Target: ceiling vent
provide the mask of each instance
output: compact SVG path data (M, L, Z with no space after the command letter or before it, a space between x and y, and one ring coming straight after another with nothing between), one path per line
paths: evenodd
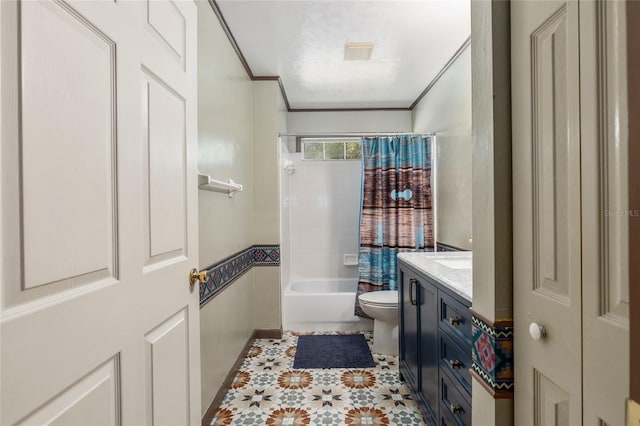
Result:
M344 60L370 60L371 58L374 45L373 43L347 43L345 45L345 49Z

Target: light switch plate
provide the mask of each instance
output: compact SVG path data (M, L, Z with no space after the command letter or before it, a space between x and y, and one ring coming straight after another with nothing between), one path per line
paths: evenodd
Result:
M640 426L640 404L628 398L627 403L627 426Z

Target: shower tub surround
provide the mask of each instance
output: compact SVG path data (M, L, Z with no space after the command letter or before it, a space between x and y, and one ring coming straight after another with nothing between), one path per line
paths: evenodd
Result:
M256 339L210 424L215 425L319 425L425 425L421 414L407 387L399 380L398 357L374 355L375 368L353 369L292 369L298 336L287 333L282 340ZM372 339L371 333L364 333L369 345Z
M326 331L347 331L351 332L372 330L373 326L372 320L354 315L354 304L356 296L357 278L351 279L297 280L289 283L284 293L284 307L283 318L287 330L299 332Z
M281 158L296 169L293 174L281 173L281 204L282 284L283 329L291 331L363 331L373 329L371 320L362 321L353 315L356 292L358 269L356 261L359 245L359 220L361 177L361 162L352 160L320 161L303 159L300 153L283 153Z

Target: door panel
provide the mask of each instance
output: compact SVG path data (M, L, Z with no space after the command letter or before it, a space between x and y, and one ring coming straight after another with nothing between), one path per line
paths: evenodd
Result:
M198 265L197 230L196 98L197 84L196 6L192 1L169 2L150 12L145 1L0 1L2 72L0 76L1 181L0 185L0 266L2 287L0 424L199 424L200 403L198 291L188 285L187 270ZM150 25L150 21L173 43L178 43L179 61ZM167 13L182 21L178 29L167 27Z
M60 281L76 285L115 277L117 268L116 183L114 152L116 140L114 108L115 104L115 45L107 36L72 9L62 3L25 2L21 8L21 51L20 64L22 72L20 114L24 285L25 289ZM50 68L55 63L55 73L42 71Z
M143 68L143 132L146 145L146 172L144 177L146 181L145 190L147 197L145 208L146 226L148 242L147 265L161 261L186 255L186 207L185 203L186 185L186 170L185 157L186 149L185 118L186 112L184 98L156 75L149 70Z
M120 406L119 402L121 397L119 385L119 357L116 356L73 384L25 419L17 424L22 425L42 425L47 424L64 426L107 425L115 425L120 424Z
M581 424L581 325L580 188L579 78L578 2L552 2L514 1L511 8L512 19L513 172L514 212L514 335L519 336L514 349L518 365L515 372L518 389L515 396L516 424L560 424L566 420L571 424ZM530 338L528 328L533 321L547 328L547 338L537 342ZM546 423L549 403L558 409L558 423Z
M571 215L575 197L570 197L569 186L575 175L575 157L570 157L572 148L568 126L570 112L567 107L569 92L567 85L570 71L567 62L567 10L564 6L532 34L532 82L533 180L534 228L533 232L534 258L534 291L541 295L569 304L570 275L571 269L562 267L571 259L570 233L576 226L564 227L568 220L577 221L577 217Z
M185 53L186 47L185 43L187 35L185 18L181 11L172 0L163 0L159 1L147 0L147 21L149 26L159 39L178 63L184 66L185 62Z
M559 425L566 425L579 424L572 420L569 411L570 399L572 398L566 392L550 380L543 374L534 369L534 423L536 426Z
M187 310L183 309L146 335L147 349L148 387L148 412L153 424L166 425L173 425L190 424L189 401L189 386L187 373L189 368L188 316ZM174 401L177 395L182 397Z
M581 4L581 47L582 122L583 200L583 350L584 368L583 383L585 424L624 424L625 404L629 387L629 347L628 210L627 149L628 145L625 6L625 2L595 1Z

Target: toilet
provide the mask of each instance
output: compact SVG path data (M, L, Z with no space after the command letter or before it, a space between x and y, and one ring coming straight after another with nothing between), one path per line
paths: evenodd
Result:
M398 354L398 292L395 290L387 290L383 291L375 291L362 294L358 296L361 309L374 320L373 351L380 354L394 355Z

